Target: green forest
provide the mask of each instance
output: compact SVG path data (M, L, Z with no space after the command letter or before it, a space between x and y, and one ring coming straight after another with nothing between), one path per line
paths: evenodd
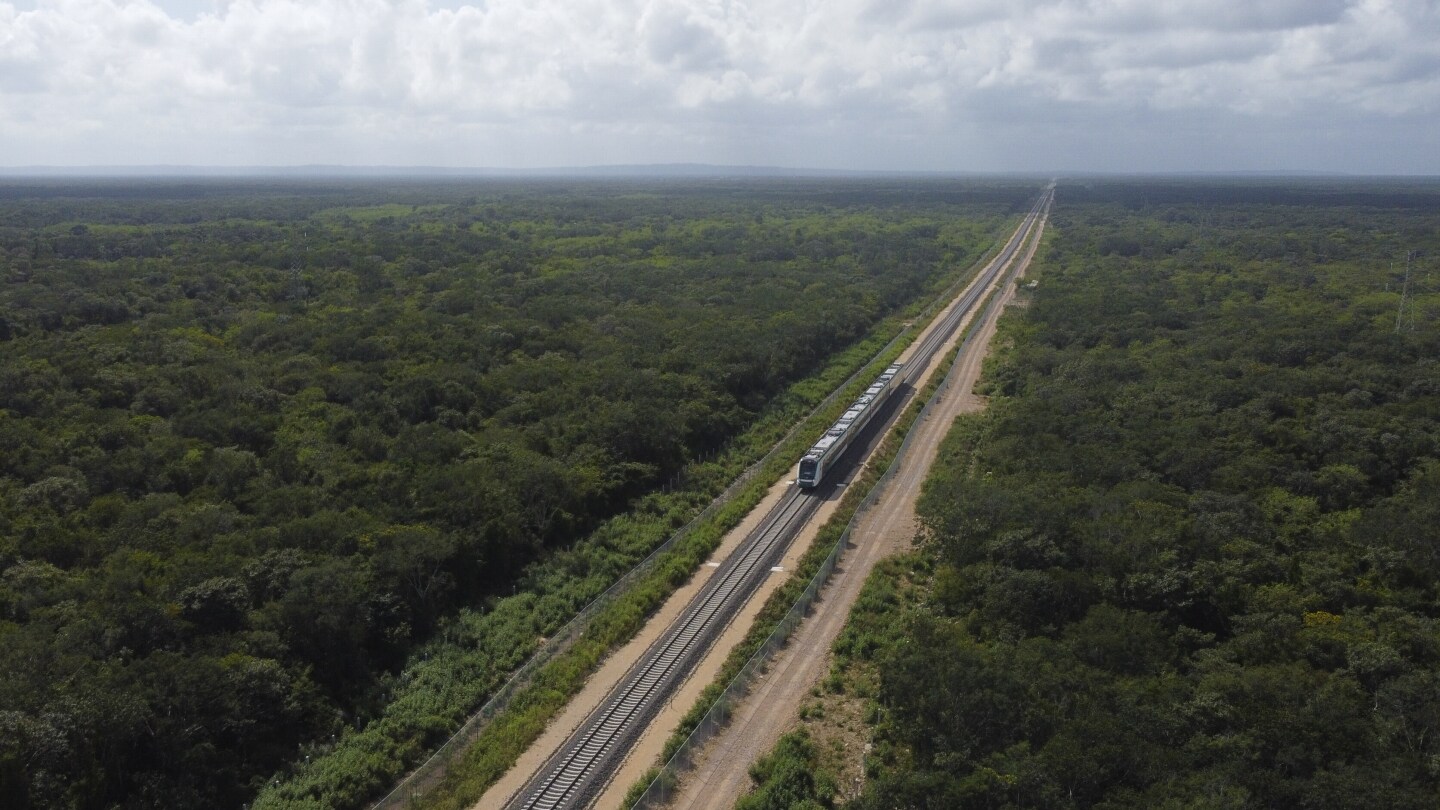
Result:
M1028 276L1037 283L1005 317L982 386L992 398L986 412L958 420L925 489L920 545L873 577L835 648L836 666L825 687L864 702L872 749L863 758L863 791L841 796L838 759L810 720L751 770L759 785L742 807L969 808L1433 808L1440 790L1440 190L1432 182L1385 186L1355 182L1070 182L1061 182L1047 240Z
M658 500L781 404L815 404L824 391L793 392L833 355L866 339L892 315L954 280L1026 206L1034 185L943 181L438 182L88 181L10 181L0 187L0 803L9 808L242 807L276 774L356 739L365 752L306 806L357 806L423 755L556 625L664 537L600 542L584 557L568 551L602 524L648 508L674 528L725 483L703 480L682 507ZM403 727L360 738L411 679L418 661L459 648L468 686L427 692Z

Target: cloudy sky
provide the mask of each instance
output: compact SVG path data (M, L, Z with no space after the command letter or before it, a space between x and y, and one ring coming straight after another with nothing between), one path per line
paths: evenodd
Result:
M0 0L0 166L173 164L228 165L316 164L535 167L684 162L891 170L990 171L1154 171L1287 170L1440 175L1440 0L473 0Z

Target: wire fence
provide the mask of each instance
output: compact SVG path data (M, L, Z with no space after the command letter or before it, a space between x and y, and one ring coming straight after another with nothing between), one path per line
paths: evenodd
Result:
M768 466L815 414L822 412L881 358L885 356L916 329L914 324L923 323L952 300L954 296L976 273L964 273L921 311L910 325L903 329L880 350L793 426L767 454L746 468L729 486L698 514L624 574L560 628L449 738L422 763L399 782L392 791L372 805L372 810L402 810L421 807L423 796L443 779L453 758L474 742L492 719L507 708L514 697L530 683L538 671L551 660L570 649L596 615L652 568L660 558L731 501L763 470ZM813 580L803 599L814 600L811 590L828 577L849 534L848 528L822 567L824 578ZM988 249L971 268L978 271L992 255ZM781 625L793 629L800 619L787 614ZM862 509L873 501L868 497Z
M857 507L849 522L803 592L767 638L712 704L708 711L632 806L631 810L648 810L665 807L676 795L681 777L692 765L694 757L708 741L727 726L734 706L746 696L757 677L764 674L775 654L785 647L794 631L807 616L848 548L852 535L868 511L876 504L904 463L916 432L911 430L902 442L889 466ZM958 364L953 364L937 385L915 420L916 425L930 417L930 412L951 386ZM961 354L971 345L976 331L975 326L984 322L998 301L999 287L989 297L980 315L974 319L958 349Z

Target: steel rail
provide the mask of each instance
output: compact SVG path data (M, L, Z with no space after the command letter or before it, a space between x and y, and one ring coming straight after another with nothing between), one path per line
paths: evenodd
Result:
M508 806L519 809L550 810L584 801L601 783L588 777L598 772L623 748L619 745L641 729L679 679L668 676L684 671L698 654L704 651L762 579L754 574L767 568L782 549L796 523L808 517L821 502L794 488L770 512L742 548L722 565L691 605L641 657L572 738L540 771L541 778L532 781Z

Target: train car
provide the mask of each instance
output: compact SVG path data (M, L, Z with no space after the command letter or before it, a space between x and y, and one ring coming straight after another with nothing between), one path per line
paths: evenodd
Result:
M819 485L827 471L868 423L872 415L877 412L893 390L899 386L902 364L896 363L886 369L805 454L800 461L797 479L798 487L809 489Z

